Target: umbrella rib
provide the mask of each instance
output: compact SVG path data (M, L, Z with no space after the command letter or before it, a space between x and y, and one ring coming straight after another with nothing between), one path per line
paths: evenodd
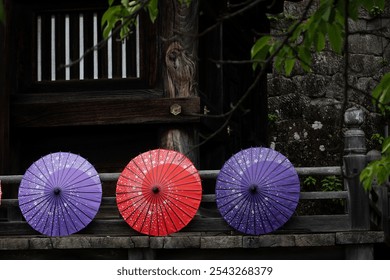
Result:
M260 194L264 197L266 197L274 202L276 203L274 204L280 205L286 209L290 210L290 209L284 206L283 205L283 204L279 202L275 199L274 200L273 196L268 196L264 194ZM278 198L280 198L284 200L291 201L289 202L298 203L296 202L298 201L294 200L284 197L278 196Z
M71 224L76 231L79 230L77 226L75 224L73 220L73 219L70 218L71 217L71 213L68 211L68 207L65 207L65 203L67 203L67 201L66 201L61 197L62 204L64 207L63 206L62 210L64 217L65 224L67 231L68 236L70 233L70 231L67 225L68 221ZM68 218L69 216L69 219L65 219L65 213L66 212ZM74 212L75 216L77 216ZM65 210L65 212L64 213L64 208Z
M261 178L264 178L263 174L265 166L264 162L265 162L269 161L267 160L271 152L271 150L270 149L266 149L266 155L264 160L262 160L260 161L264 163L260 165L262 166L261 167L259 171L256 175L255 180L256 178L256 182L261 182L264 180Z
M66 153L66 159L64 159L63 164L64 164L63 168L59 170L58 182L62 182L64 181L66 177L64 175L66 171L67 173L68 168L66 168L66 165L68 161L71 154L70 153ZM62 162L63 157L61 152L60 154L60 158Z
M145 161L144 156L146 155L145 153L141 154L140 153L140 157L147 171L146 172L144 179L148 181L150 185L150 186L154 184L155 180L154 174L155 170L154 169L153 162L152 158L151 151L149 151L149 159L151 160L150 165L151 163L151 168L149 168ZM151 174L151 179L147 178L149 173ZM160 158L157 158L157 162L159 159ZM156 166L157 168L158 164L158 162Z
M28 172L38 179L42 182L42 184L40 183L35 182L29 179L24 176L22 179L22 183L24 181L28 181L26 182L33 184L38 185L44 188L46 187L45 182L40 178L30 171L28 169L27 172ZM34 189L36 188L31 188L23 186L23 184L21 184L21 188L26 189ZM29 185L31 184L27 184Z
M244 169L242 165L243 164L240 164L237 158L237 154L232 157L233 158L234 158L238 166L241 170L242 174L242 180L244 180L244 183L249 184L250 184L251 181L249 180L252 178L248 178L248 172L246 172L247 168L248 167L246 162L247 160L246 155L244 154L239 154L241 155L240 159L243 161L246 168Z
M171 204L169 204L167 202L166 206L170 209L169 213L173 213L180 221L184 226L186 224L183 220L171 206ZM176 207L177 209L186 215L190 218L192 217L189 215L184 211L178 207ZM168 215L170 218L174 226L176 231L178 230L178 229L175 223L173 222L172 217L169 216L171 215ZM174 202L167 198L167 200L171 203L172 203L172 206L176 206Z
M126 199L122 201L117 202L118 206L119 205L123 203L133 201L133 199L134 198L139 197L141 198L136 201L131 204L133 205L130 205L124 209L121 209L122 212L126 211L128 209L132 206L134 205L143 199L145 198L141 195L139 196L133 197L128 199ZM140 204L129 216L131 216L137 209L143 205L144 204Z
M257 198L258 202L258 206L259 204L261 208L260 210L264 213L267 213L268 208L268 207L267 203L263 200L260 200L260 197ZM264 229L265 229L265 222L267 222L269 227L273 230L274 230L274 228L273 224L270 220L267 215L263 216L267 218L268 219L260 219L262 220ZM274 219L276 222L277 220L273 212L272 211L268 211L268 213L270 213ZM263 207L266 206L267 206L267 208Z
M269 170L271 167L269 164L268 167L265 171L265 172L262 177L264 178L270 175L271 174L272 174L272 178L274 178L288 170L289 170L289 167L286 168L281 171L277 174L273 174L273 173L278 167L283 166L283 164L286 159L286 157L281 163L277 163L273 168L273 169L269 171ZM276 180L275 182L277 182Z
M49 177L45 179L47 179L47 184L52 187L53 186L53 182L51 177L50 176L52 171L50 171L48 166L46 162L47 157L42 157L42 161L44 166L46 170L49 175Z
M169 178L169 177L172 173L172 172L168 175L167 175L170 169L169 167L172 166L174 166L173 162L174 162L179 153L172 151L173 156L171 162L167 163L168 157L167 155L164 159L164 166L167 165L169 166L163 171L165 172L160 172L160 175L158 179L161 180L165 178ZM168 153L171 151L166 152Z
M147 213L148 215L151 205L151 203L147 203L146 205L145 203L145 208L147 205L147 210L145 214L145 217ZM141 230L141 233L144 226L146 219L144 219L141 224L140 232ZM140 215L137 217L139 218L141 214L143 212L140 212ZM138 222L138 219L137 220Z
M22 213L26 214L25 215L29 213L31 211L37 208L37 206L39 210L39 205L43 204L43 206L46 205L47 201L45 197L47 196L42 196L40 201L33 207L28 210ZM23 206L27 204L27 205L31 202L29 201L25 203L20 203L20 206ZM30 220L36 216L37 212L35 212L35 213ZM39 198L35 199L30 201L33 201L38 200Z
M295 174L291 174L287 176L286 177L280 178L276 180L271 180L267 183L270 184L274 184L279 182L282 181L282 182L286 180L286 179L293 178L293 177L297 178L297 175ZM297 181L298 183L298 178Z
M79 184L80 183L90 179L92 180L93 177L98 177L98 174L91 175L87 175L87 177L79 180L77 180L89 171L94 169L95 168L91 165L89 165L89 167L87 170L80 172L80 174L73 178L72 179L72 180L67 181L67 186ZM70 174L74 174L76 171L77 170L81 170L79 169L70 169L68 170L73 170L73 173ZM78 167L80 168L86 162L86 160Z
M193 209L197 210L197 208L192 206L192 205L189 204L179 200L179 201L176 202L179 203L180 203L189 207ZM170 198L174 199L174 197L172 195L168 194L166 195L167 199ZM189 199L197 201L200 201L200 199L191 198L187 198ZM184 197L186 196L181 195L177 195L177 196ZM171 201L173 203L174 203L173 200L168 200Z
M96 182L92 183L94 184L89 184L80 186L76 186L71 188L67 188L68 191L75 190L79 190L85 188L87 188L95 186L100 186L100 183ZM90 192L91 193L95 192L99 192L101 191L98 190Z
M191 215L190 215L179 207L178 208L176 204L177 200L175 203L175 201L170 199L170 196L167 196L166 199L168 201L173 205L177 207L177 209L183 213L190 218L191 218ZM181 217L176 214L176 211L174 211L172 212L175 213L175 214L180 220L184 225L184 221L181 218ZM181 202L179 202L195 210L197 210L197 209L185 203ZM169 204L169 206L173 211L173 209Z
M292 202L295 202L295 200L294 200L282 195L277 196L275 195L263 192L262 194L263 196L273 200L276 201L273 197L281 198L281 199Z
M243 176L229 163L233 159L229 160L224 164L228 166L229 166L232 171L237 175L240 180L240 181L244 180ZM228 176L232 176L232 174L230 174L224 170L226 168L222 168L220 172L222 171L222 172ZM236 159L235 158L234 155L232 158Z
M159 203L159 205L158 205L160 209L161 213L162 217L163 216L163 219L162 220L165 231L165 233L169 234L168 233L168 227L166 221L166 219L164 217L165 215L163 214L167 212L164 212L165 207L164 209L163 204L164 203ZM167 215L168 217L171 215ZM173 225L173 222L172 223Z
M236 212L240 212L241 215L238 217L240 217L239 221L239 225L241 225L245 223L245 232L247 232L249 220L249 213L250 215L249 209L251 205L251 201L250 199L249 201L247 196L244 202L243 200L242 206L244 209L244 211L238 211ZM245 221L244 218L246 215L247 219ZM244 214L247 212L247 215ZM245 194L244 196L246 196Z
M173 166L173 168L172 170L168 169L167 172L168 174L165 174L167 178L169 178L173 179L178 174L174 172L176 171L176 170L182 163L182 162L186 160L186 157L182 156L180 159L180 155L178 152L174 152L173 150L174 155L172 159L169 164L172 166ZM179 157L177 160L178 162L176 163L176 159L179 155ZM183 170L182 170L178 173L180 174ZM174 174L173 177L172 176L171 178L172 174ZM187 166L191 166L190 164ZM169 170L169 173L168 172Z
M82 197L77 197L77 199L75 199L73 195L67 194L67 197L68 201L73 200L71 201L80 202L80 200L82 200L96 203L100 203L101 201L100 199L96 200L88 198ZM95 208L93 208L88 205L83 205L87 208L92 209L90 210L95 210Z
M93 215L92 217L90 216L86 213L79 207L74 202L74 201L79 202L69 197L67 201L68 201L69 204L72 204L72 206L80 211L80 213L81 213L88 218L92 220L93 219ZM85 226L85 223L80 219L79 215L75 214L77 213L73 211L73 208L72 210L75 215L84 226ZM97 210L87 205L84 204L85 207L90 209L93 210Z
M241 188L245 186L241 183L234 182L221 179L222 178L218 178L217 181L219 181L219 182L228 184L236 186ZM231 188L227 188L226 190L231 190ZM225 188L221 188L221 187L218 189L223 189Z
M244 199L242 195L240 196L238 196L233 199L230 200L224 204L217 205L220 207L218 208L222 208L228 205L229 205L233 206L226 212L229 212L233 210L235 206L236 206ZM234 201L238 201L237 200L239 201L233 204ZM218 200L220 199L218 196ZM224 198L223 196L222 199ZM234 205L231 205L232 204Z
M143 171L137 163L137 161L136 160L132 160L133 163L138 169L142 174L143 176L142 184L144 179L146 182L147 180L147 183L151 185L152 183L146 175L147 175L147 174L143 172ZM135 173L136 172L130 171L133 172L134 175L139 175ZM142 157L142 154L137 157L139 157L143 158Z
M28 171L27 172L31 173L33 175L41 181L42 181L44 187L46 187L48 179L43 171L35 161L33 164L37 169L38 169L40 173L46 180L46 181L39 177L34 173L31 170L30 172L30 168L26 170ZM41 160L42 162L42 157Z
M70 210L82 225L85 227L86 225L84 222L80 217L74 210L74 208L78 209L80 212L80 213L84 214L84 216L91 220L94 218L92 217L90 217L70 200L68 200L68 203L72 205L75 208L69 207ZM74 221L72 221L73 225L74 225L75 229L78 229L74 223Z
M133 182L131 183L134 183L140 185L142 185L142 180L140 181L138 181L130 177L125 176L123 173L120 176L120 178L124 178L126 182L126 180ZM118 183L118 185L127 186L129 185L126 185ZM138 175L136 174L132 171L131 171L133 175ZM130 171L129 167L128 169L127 167L126 169ZM119 180L118 181L119 183Z
M79 158L79 156L78 155L74 155L77 157L72 161L69 163L71 163L69 168L68 168L65 163L65 167L67 168L64 168L63 176L63 180L67 180L65 179L68 178L70 170L74 169L78 169L75 166L76 163ZM66 163L67 163L70 157L70 154L68 154L68 159L67 157ZM66 171L66 175L65 173Z

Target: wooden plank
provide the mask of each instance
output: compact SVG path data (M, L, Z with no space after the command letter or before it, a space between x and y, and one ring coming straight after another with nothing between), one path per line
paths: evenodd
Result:
M349 232L340 232L336 233L336 244L359 244L378 243L383 243L385 240L384 232L382 231L353 231Z
M248 236L243 236L243 248L253 248L276 247L308 247L315 246L313 247L324 246L333 246L336 244L335 239L335 233L322 233L318 234L292 234L274 235Z
M107 95L91 100L81 96L72 100L65 100L61 99L57 100L52 96L42 95L38 95L35 100L42 100L43 102L35 102L20 101L14 102L12 110L12 116L15 126L20 127L53 127L75 125L96 125L119 124L154 123L182 123L195 122L199 121L199 117L193 116L193 114L199 113L199 98L194 97L190 98L178 98L174 100L167 98L134 99L130 96L123 96L119 98L115 96L111 98ZM170 107L174 104L178 104L181 108L181 113L178 115L173 115L170 111Z
M318 215L314 216L293 216L280 230L294 231L313 232L327 232L348 231L350 228L350 220L348 215Z
M200 177L205 180L212 179L216 179L219 173L219 170L198 170ZM0 174L0 180L3 180L4 183L19 183L22 178L22 175L7 175L1 176ZM99 175L101 180L109 182L118 180L120 173L100 173ZM336 192L319 192L322 193L326 193L324 194L323 195L324 197L331 196L331 197L328 198L345 198L346 192L344 191L340 191ZM305 199L309 199L312 197L310 196L319 197L323 194L319 195L318 196L317 192L305 192L304 191L305 195L303 195ZM67 102L66 99L61 102ZM301 170L307 169L302 167ZM89 98L93 98L93 95L92 97ZM333 197L334 194L335 197Z
M164 237L134 236L111 236L83 235L77 234L64 237L31 236L11 237L0 237L0 250L41 250L64 249L105 249L109 248L116 249L189 249L193 248L210 249L222 249L243 248L247 249L289 247L297 247L346 246L347 250L358 247L363 248L369 247L373 244L379 244L384 241L375 237L378 234L368 231L363 232L351 232L349 238L356 240L355 236L365 235L374 238L366 239L365 244L339 243L336 233L294 234L270 234L258 236L234 235L228 235L221 233L213 236L205 234L193 235L189 234L178 234ZM362 253L360 253L353 258L357 258ZM356 253L358 250L353 249Z
M347 199L348 197L348 192L346 191L328 191L326 192L301 192L300 195L300 199L308 200L312 200L331 199Z
M299 176L330 176L334 175L338 176L342 176L342 170L341 166L324 166L320 167L297 167L295 168Z

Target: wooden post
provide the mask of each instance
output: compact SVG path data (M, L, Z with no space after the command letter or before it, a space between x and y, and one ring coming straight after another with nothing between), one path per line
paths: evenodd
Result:
M351 108L345 112L344 118L347 129L344 136L344 170L346 179L345 180L349 194L348 207L351 225L351 230L370 230L370 225L369 200L368 193L364 190L359 178L359 175L366 165L366 157L365 134L360 128L364 121L364 114L361 109ZM360 245L351 245L346 248L346 259L373 259L373 245L358 244Z
M363 188L359 178L360 173L366 165L366 158L365 135L363 131L360 128L364 121L364 115L362 110L355 108L351 108L345 112L345 123L348 129L345 133L344 138L344 164L346 179L349 195L349 212L351 220L351 230L366 230L370 228L368 193Z
M188 7L185 3L181 4L175 0L170 0L164 2L160 9L163 30L161 36L163 39L162 48L164 57L161 59L165 62L163 70L164 82L164 90L166 97L174 98L181 97L192 97L197 96L196 85L197 59L197 45L198 19L198 0L192 1ZM194 125L188 127L178 126L165 128L162 133L160 143L161 147L175 150L185 154L197 165L198 157L196 152L192 148L197 142L196 131Z

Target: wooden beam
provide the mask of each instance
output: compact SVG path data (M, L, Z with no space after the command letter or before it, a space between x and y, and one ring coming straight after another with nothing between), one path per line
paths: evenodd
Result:
M173 100L168 98L135 98L131 94L121 95L100 94L92 98L90 95L72 95L68 96L64 95L46 94L35 94L27 98L23 96L18 96L12 103L12 118L13 124L17 127L50 127L84 125L138 124L139 123L180 123L197 122L200 118L193 115L199 113L199 98L195 97L187 98L178 98ZM180 113L176 115L171 112L173 105L180 107Z
M243 248L247 249L291 247L310 247L335 246L346 245L347 250L351 252L347 257L356 259L363 255L357 249L362 249L367 252L366 247L371 247L375 243L382 243L383 239L377 238L370 240L371 245L355 245L355 250L347 243L339 243L335 233L295 234L270 234L258 236L230 235L222 233L212 236L201 233L195 234L177 233L166 237L134 236L110 236L82 235L74 235L63 237L29 236L0 238L0 250L41 250L64 249L138 249L189 249L193 248L208 249L220 249ZM361 232L366 233L370 235L370 231Z

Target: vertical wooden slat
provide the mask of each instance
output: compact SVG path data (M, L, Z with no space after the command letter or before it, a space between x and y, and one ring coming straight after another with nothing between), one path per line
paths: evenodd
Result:
M78 12L74 12L70 14L70 47L71 45L70 52L70 58L72 62L77 61L79 58L79 46L80 42L79 29L80 29L79 18L80 14ZM74 63L70 68L70 73L72 81L73 80L77 80L81 77L79 77L80 72L80 68L78 63Z
M84 15L84 47L85 51L90 50L93 46L93 12L85 12ZM93 51L89 51L91 52L87 53L84 59L84 75L85 79L93 79Z
M41 34L41 52L42 81L49 81L51 78L51 19L50 14L49 14L43 13L45 14L41 14L41 27L42 25Z
M127 77L136 77L137 73L136 62L136 38L134 32L128 39L126 43L126 61Z
M106 43L102 43L99 47L98 54L98 78L103 79L107 79L108 77L108 63L107 46L107 42L104 42ZM96 32L97 38L97 42L102 42L103 38L102 33L100 29L101 13L96 13L96 19L95 17L97 28Z
M65 14L63 13L59 13L55 15L56 20L55 27L56 32L55 36L56 58L56 80L65 80L65 69L64 65L66 64L65 59Z
M119 36L113 36L112 41L112 64L113 78L122 78L122 46L127 41L122 41L117 37Z

